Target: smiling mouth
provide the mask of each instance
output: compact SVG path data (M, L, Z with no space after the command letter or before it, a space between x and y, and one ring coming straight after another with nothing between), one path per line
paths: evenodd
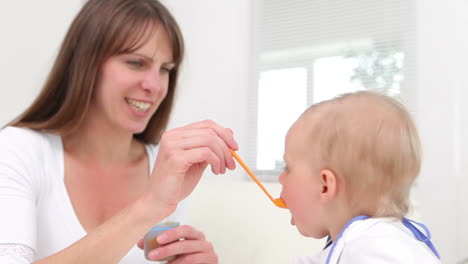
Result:
M147 112L149 108L150 108L152 104L150 103L139 101L131 99L125 98L126 102L131 106L137 110L141 112Z

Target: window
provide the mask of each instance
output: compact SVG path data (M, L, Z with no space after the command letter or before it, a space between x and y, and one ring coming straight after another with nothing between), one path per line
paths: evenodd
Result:
M256 109L250 121L253 143L249 155L249 163L257 165L254 170L264 180L276 180L283 166L284 139L288 129L303 111L312 104L332 98L342 93L370 89L384 89L395 96L411 84L414 55L414 28L415 30L413 0L292 0L288 1L276 0L256 0L254 9L255 33L255 64L256 74L255 87L250 109Z
M307 91L307 68L284 68L286 69L272 70L261 72L258 84L258 118L257 123L258 127L256 136L258 149L257 162L256 164L257 170L281 170L283 166L282 163L282 156L284 145L284 141L277 139L284 139L288 128L293 124L296 118L300 115L307 105L306 99Z

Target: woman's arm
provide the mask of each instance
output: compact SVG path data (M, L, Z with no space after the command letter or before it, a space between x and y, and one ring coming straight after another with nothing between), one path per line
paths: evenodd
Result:
M31 263L35 251L43 241L36 241L37 227L37 207L38 200L44 195L41 190L46 188L48 177L53 177L54 173L46 171L45 166L48 162L50 143L44 135L31 130L10 127L0 131L0 210L2 217L0 217L0 258L0 263ZM144 196L135 202L108 221L91 232L85 237L59 252L37 262L39 263L117 263L152 225L161 220L172 212L165 208L156 206ZM30 251L26 255L21 252ZM14 246L14 250L9 250Z
M118 263L144 234L156 223L167 217L172 212L154 205L145 204L144 199L140 199L120 212L109 220L69 247L55 254L33 263L39 264L56 263Z
M237 144L233 138L231 130L222 127L211 121L202 121L164 133L161 140L158 156L153 170L149 187L143 196L131 205L110 219L83 238L60 252L36 262L37 264L56 263L118 263L137 242L152 226L158 223L174 212L179 201L189 195L198 182L205 168L210 165L214 174L222 174L226 172L226 168L235 169L235 164L230 153L229 148L237 149ZM174 231L184 234L174 234L185 236L187 240L186 244L195 244L195 252L190 256L195 257L198 252L202 251L204 256L210 258L210 262L203 263L217 263L213 249L205 248L211 245L202 237L202 233L187 226Z

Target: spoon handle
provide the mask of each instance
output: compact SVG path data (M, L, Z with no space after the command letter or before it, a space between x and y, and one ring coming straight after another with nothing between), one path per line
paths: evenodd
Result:
M231 150L230 150L232 155L237 161L244 169L247 173L257 184L269 198L271 201L275 203L274 199L268 192L265 188L253 173L247 166L243 161L237 154L235 151Z

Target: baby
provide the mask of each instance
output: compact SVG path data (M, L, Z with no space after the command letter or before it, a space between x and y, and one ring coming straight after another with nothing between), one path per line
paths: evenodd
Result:
M315 255L296 259L291 263L361 263L440 263L439 256L430 239L429 231L425 226L404 217L408 213L411 187L420 170L421 158L420 142L416 128L407 110L393 98L375 92L363 91L343 95L337 98L314 105L305 111L289 130L286 138L284 159L286 167L279 179L283 189L281 196L287 205L292 215L292 222L303 236L321 238L328 236L327 244L321 252Z

